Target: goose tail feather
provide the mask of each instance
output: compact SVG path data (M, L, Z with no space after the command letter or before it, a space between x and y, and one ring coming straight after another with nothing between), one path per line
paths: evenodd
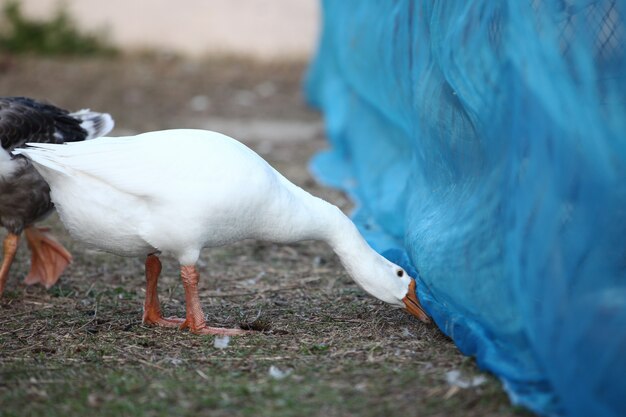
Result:
M114 121L109 113L103 113L93 112L88 109L84 109L77 112L71 113L70 116L81 121L80 126L88 133L86 140L97 138L108 134L114 127Z
M59 145L39 143L28 143L26 147L13 150L13 153L17 155L23 155L30 160L38 171L46 178L47 176L44 171L52 171L67 175L71 175L67 169L59 160L58 155L54 151L54 149L58 149Z

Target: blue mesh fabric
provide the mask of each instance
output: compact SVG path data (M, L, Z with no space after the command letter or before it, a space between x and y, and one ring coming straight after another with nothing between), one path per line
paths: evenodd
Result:
M305 90L311 102L323 111L331 148L312 160L312 171L321 181L348 191L360 207L353 217L375 249L419 273L419 297L438 325L468 355L474 355L479 365L499 376L512 400L545 415L600 416L626 416L626 0L393 1L323 0L323 28L318 53L309 71Z

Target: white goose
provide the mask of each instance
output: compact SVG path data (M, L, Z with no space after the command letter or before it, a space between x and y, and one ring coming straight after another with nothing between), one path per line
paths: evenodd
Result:
M416 296L414 280L400 267L388 261L369 247L354 225L337 207L312 195L290 182L259 156L240 142L219 133L199 130L168 130L141 134L133 137L95 139L90 141L60 145L32 143L30 148L15 150L27 156L51 187L51 197L63 222L73 237L93 247L124 256L146 256L147 288L143 319L145 323L166 326L179 326L200 334L242 334L243 330L208 327L200 305L197 290L199 275L195 266L202 248L224 245L243 239L256 239L285 243L306 240L321 240L327 242L337 254L350 275L366 292L394 306L403 307L423 321L429 321ZM161 265L157 256L161 253L171 254L180 262L182 279L186 296L186 319L165 318L161 315L156 287Z

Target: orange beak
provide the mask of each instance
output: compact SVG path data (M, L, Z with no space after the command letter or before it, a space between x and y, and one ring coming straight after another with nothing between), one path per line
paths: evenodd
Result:
M418 300L416 294L416 283L414 279L411 279L409 286L409 290L406 296L401 300L404 302L406 311L415 316L421 321L425 323L430 323L431 320L423 309Z

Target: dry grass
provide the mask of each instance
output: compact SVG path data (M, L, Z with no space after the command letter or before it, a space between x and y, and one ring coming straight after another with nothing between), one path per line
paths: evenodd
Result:
M254 241L204 251L199 267L202 275L200 299L211 324L224 327L253 322L265 331L232 339L226 349L215 348L213 337L195 336L185 331L144 327L140 321L144 292L143 261L90 251L69 239L55 215L46 222L76 258L58 285L50 289L24 287L18 280L28 272L28 252L22 246L0 306L0 416L136 415L318 416L505 416L526 414L510 405L498 382L489 375L485 384L468 390L451 387L444 378L448 371L460 370L469 377L480 374L471 358L464 357L441 332L364 294L352 282L328 247L317 242L283 246ZM79 61L67 62L31 59L12 61L6 59L0 81L4 94L46 97L59 104L75 108L85 104L112 112L123 130L140 130L173 127L182 120L212 116L247 118L275 118L313 123L319 117L304 107L298 92L303 63L261 65L237 60L190 62L173 59L129 58L113 61ZM346 209L349 204L340 193L316 186L304 169L311 154L325 145L321 137L300 144L281 143L265 149L264 156L295 182ZM165 259L159 292L166 315L184 315L183 292L174 260ZM277 87L273 96L260 98L252 105L231 99L238 93L270 81ZM189 110L189 98L202 93L211 98L212 107L203 112ZM270 376L271 365L288 374L281 379Z

